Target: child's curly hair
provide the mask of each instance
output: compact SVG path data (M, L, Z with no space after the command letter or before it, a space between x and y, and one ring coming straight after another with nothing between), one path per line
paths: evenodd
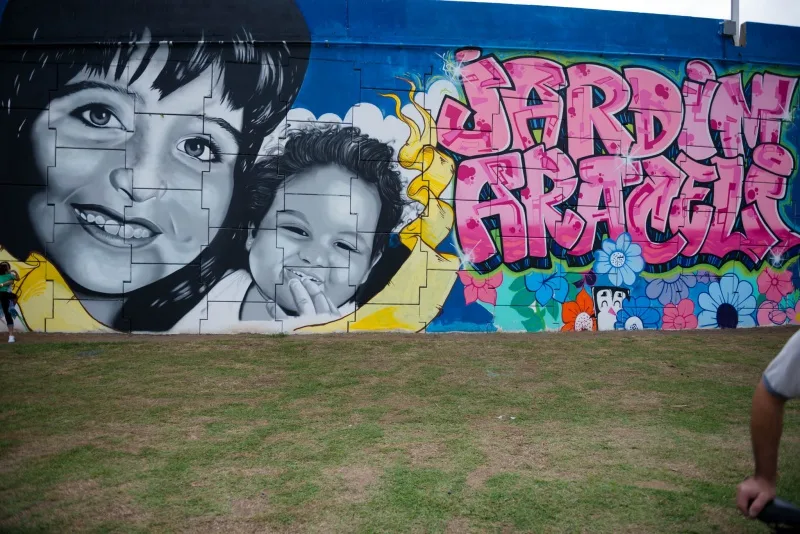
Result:
M403 183L401 176L394 163L394 150L390 145L361 133L359 127L331 125L329 126L299 129L288 134L283 151L269 156L256 163L253 171L253 179L249 185L249 210L247 217L249 224L257 229L274 201L276 192L287 180L315 166L335 164L345 168L359 178L376 186L381 202L380 212L374 238L372 254L373 258L383 253L388 243L389 236L401 222L405 202L402 195Z

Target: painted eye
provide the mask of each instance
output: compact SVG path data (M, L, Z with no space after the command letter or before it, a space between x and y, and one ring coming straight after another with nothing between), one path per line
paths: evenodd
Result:
M88 125L96 128L125 129L123 125L110 109L104 105L92 104L76 110L73 114L79 118Z
M357 248L345 242L340 241L335 243L336 246L345 250L349 252L358 252Z
M206 139L198 137L193 137L179 141L177 148L189 156L198 160L206 162L209 161L219 161L219 151L213 143Z
M96 109L88 110L89 115L89 119L92 123L100 126L104 126L108 124L112 118L112 114L108 110Z
M281 227L281 228L290 232L304 237L308 237L309 235L306 231L301 228L296 226L286 225Z

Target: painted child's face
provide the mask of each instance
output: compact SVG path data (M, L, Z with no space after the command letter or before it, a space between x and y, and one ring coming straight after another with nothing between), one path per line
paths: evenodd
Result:
M146 46L141 46L118 81L113 78L117 66L112 65L107 75L82 72L69 81L60 93L54 94L49 111L39 116L32 128L32 141L39 172L47 178L47 191L34 196L28 209L37 235L46 246L47 256L71 279L92 292L116 294L130 291L157 281L194 260L209 241L209 227L220 227L232 196L234 167L243 119L242 110L233 110L217 96L223 92L215 86L210 67L196 79L164 97L152 85L167 61L167 48L160 47L142 75L130 86L126 79L138 69ZM55 130L55 147L48 131Z
M288 285L291 278L308 279L317 284L337 308L352 299L358 285L366 280L374 263L372 259L373 242L381 207L381 201L376 186L365 181L357 179L348 171L336 164L313 168L289 179L277 193L276 198L249 248L250 269L256 283L265 296L275 300L284 310L296 312L296 305Z

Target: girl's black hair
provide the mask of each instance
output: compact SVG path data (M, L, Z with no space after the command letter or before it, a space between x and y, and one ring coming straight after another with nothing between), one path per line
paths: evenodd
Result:
M4 275L9 273L11 269L10 266L9 262L2 261L4 262L0 262L0 275Z
M379 194L381 205L373 242L372 259L381 254L381 258L372 271L368 279L356 292L355 300L358 305L364 304L388 283L410 253L405 247L389 247L392 233L400 223L405 203L402 194L403 182L394 162L394 149L389 145L361 133L360 128L331 125L294 130L287 134L283 150L257 162L247 188L249 201L245 215L248 224L257 231L271 206L277 191L285 181L314 167L326 165L339 165L360 179L375 186Z
M293 0L237 0L186 2L155 0L9 0L0 23L0 185L5 191L0 197L0 213L13 223L0 230L0 243L14 256L23 260L33 251L45 252L46 244L38 242L28 212L29 198L46 189L47 177L37 172L30 136L32 123L48 108L50 96L80 72L99 73L132 83L142 75L160 44L168 43L169 56L153 85L164 97L195 79L210 67L215 78L222 80L222 100L244 112L242 138L234 174L234 192L221 232L195 261L167 277L126 295L123 309L111 326L121 330L166 331L191 310L226 272L239 268L247 262L243 245L247 230L239 208L248 202L241 178L251 169L262 142L285 117L299 91L305 73L310 50L310 35L304 18ZM138 47L146 47L144 59L135 71L129 68L129 60Z

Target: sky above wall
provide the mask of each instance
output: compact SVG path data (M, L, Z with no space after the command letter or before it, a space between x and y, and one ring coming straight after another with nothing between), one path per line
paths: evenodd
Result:
M652 2L645 2L641 0L449 0L490 3L505 3L595 9L690 16L719 19L730 18L731 0L676 0ZM800 1L794 0L740 0L740 22L756 22L796 26L800 26Z

